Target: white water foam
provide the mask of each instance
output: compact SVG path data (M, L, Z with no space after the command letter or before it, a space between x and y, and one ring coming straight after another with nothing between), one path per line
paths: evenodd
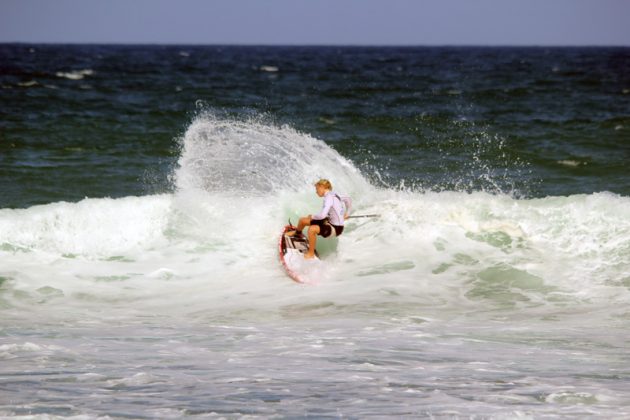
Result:
M95 73L92 69L81 69L83 70L78 70L66 72L56 72L56 76L60 78L65 78L71 80L81 80L85 78L87 76L91 76Z

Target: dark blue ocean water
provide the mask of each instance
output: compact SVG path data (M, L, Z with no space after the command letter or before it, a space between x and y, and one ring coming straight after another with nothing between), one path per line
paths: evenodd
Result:
M610 191L624 195L630 194L627 164L630 158L630 48L403 48L48 45L0 44L0 207L21 207L62 200L75 201L84 197L119 197L171 190L168 176L179 154L179 139L200 109L236 119L259 118L273 125L285 124L326 142L361 169L374 183L425 190L499 191L529 197Z

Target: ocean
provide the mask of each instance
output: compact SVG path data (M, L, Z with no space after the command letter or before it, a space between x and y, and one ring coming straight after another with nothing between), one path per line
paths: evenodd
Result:
M369 418L498 419L630 418L630 48L346 47L162 46L0 44L0 417L21 419L168 418ZM317 241L321 257L316 284L300 285L290 280L279 261L277 243L284 224L321 208L312 184L319 178L329 178L335 190L352 196L355 214L377 214L381 217L350 219L342 237Z

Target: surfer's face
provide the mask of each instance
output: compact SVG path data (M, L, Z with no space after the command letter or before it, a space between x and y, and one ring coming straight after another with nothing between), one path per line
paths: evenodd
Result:
M316 194L320 197L322 197L325 195L326 191L325 187L324 187L321 185L317 185L315 186L316 190Z

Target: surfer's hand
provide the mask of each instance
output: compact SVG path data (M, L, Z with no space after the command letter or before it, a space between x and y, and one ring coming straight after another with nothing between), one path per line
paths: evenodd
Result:
M344 214L344 220L347 220L349 218L349 214L345 213L347 214Z

